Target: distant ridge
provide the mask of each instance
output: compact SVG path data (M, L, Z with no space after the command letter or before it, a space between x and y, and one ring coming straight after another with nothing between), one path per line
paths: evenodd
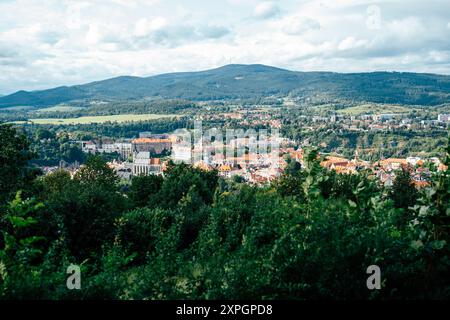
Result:
M299 72L258 64L246 65L232 64L205 71L168 73L149 77L123 76L81 85L65 86L39 91L19 91L10 95L0 97L0 108L25 105L39 107L45 107L80 100L102 100L111 101L138 100L150 98L176 99L180 98L197 101L228 99L246 99L275 96L291 96L304 98L323 97L331 99L342 99L382 103L396 103L410 105L435 105L450 102L450 76L430 74L390 72L354 73L312 72Z

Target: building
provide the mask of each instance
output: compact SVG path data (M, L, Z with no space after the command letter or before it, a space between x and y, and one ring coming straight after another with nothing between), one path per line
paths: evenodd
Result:
M169 134L163 133L165 134L153 134L150 132L140 132L139 134L139 138L148 138L161 139L165 139L169 138Z
M108 166L115 171L115 172L121 179L125 179L128 180L131 178L132 172L133 167L131 163L127 162L122 162L114 160L112 162L108 162Z
M103 144L99 150L98 148L98 152L103 153L119 153L122 158L123 159L127 159L131 156L132 152L132 144L130 143L116 142L117 143L113 143Z
M109 140L105 140L102 144L100 142L88 141L81 141L81 148L83 152L88 153L117 153L121 155L122 159L127 159L132 153L132 144L125 142L114 142Z
M153 155L157 154L161 154L165 152L169 153L171 150L172 140L168 138L139 138L132 140L132 152L134 153L145 152L149 152Z
M135 154L133 158L133 175L152 175L150 174L157 175L162 174L163 168L162 164L161 159L157 158L152 158L150 152L140 152Z
M390 158L386 159L378 161L378 166L382 168L388 172L395 170L398 170L408 165L408 163L406 159L396 158Z
M375 121L386 121L394 119L395 116L398 116L398 114L377 114L372 116L374 122Z
M450 122L450 114L439 114L438 117L438 122Z
M412 166L421 165L423 164L423 160L422 162L421 158L417 157L407 157L406 159L407 163L411 165Z
M192 159L192 150L190 146L174 146L173 145L171 154L171 158L175 163L179 163L181 162L185 163L190 164Z
M97 151L97 146L94 142L90 141L82 141L81 144L82 151L86 153L96 153Z

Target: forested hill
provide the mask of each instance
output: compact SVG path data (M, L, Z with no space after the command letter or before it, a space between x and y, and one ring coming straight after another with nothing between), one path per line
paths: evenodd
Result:
M39 91L19 91L11 95L0 97L0 107L25 106L45 107L77 100L136 100L148 98L179 98L200 101L241 98L246 99L262 97L289 95L306 99L320 97L327 99L340 99L384 103L435 105L450 102L450 76L430 74L383 72L345 74L326 72L296 72L263 65L228 65L215 69L198 72L171 73L148 77L138 77L124 76L86 84Z

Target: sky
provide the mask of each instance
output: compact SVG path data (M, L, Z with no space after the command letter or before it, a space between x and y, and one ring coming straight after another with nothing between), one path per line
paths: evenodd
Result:
M450 74L450 0L382 0L376 1L354 0L191 0L187 1L167 0L0 0L0 94L7 94L20 90L38 90L57 86L79 84L123 75L146 76L170 72L204 70L228 64L265 64L298 71L366 72L375 71L405 71Z

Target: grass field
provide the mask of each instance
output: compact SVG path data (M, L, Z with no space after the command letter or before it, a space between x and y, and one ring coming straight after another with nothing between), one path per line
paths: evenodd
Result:
M24 123L45 124L61 125L80 124L104 123L107 122L115 122L119 123L124 122L135 122L153 120L157 119L166 118L176 117L179 115L169 114L141 114L137 115L133 114L125 114L121 115L101 116L90 116L75 118L68 118L64 119L56 118L29 119L28 121L20 121L14 122L18 124Z
M360 105L338 110L337 113L347 115L373 114L392 113L406 113L412 110L414 108L409 108L401 106L395 105L389 105L369 104Z

